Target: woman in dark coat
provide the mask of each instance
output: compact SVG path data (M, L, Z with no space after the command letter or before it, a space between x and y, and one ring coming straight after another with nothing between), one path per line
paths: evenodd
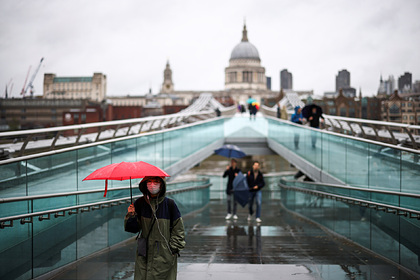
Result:
M177 258L180 252L185 246L185 237L183 221L177 206L173 200L165 197L166 189L166 183L161 177L146 177L139 183L139 189L144 195L129 206L125 219L124 225L126 231L134 233L141 231L140 237L146 238L147 250L146 256L136 255L134 280L146 279L148 280L157 279L165 279L169 280L176 279L177 275Z

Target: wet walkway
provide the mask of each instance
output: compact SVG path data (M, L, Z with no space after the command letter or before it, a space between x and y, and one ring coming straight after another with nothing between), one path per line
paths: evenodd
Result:
M225 203L221 201L213 201L201 212L185 217L185 221L187 233L187 246L179 258L178 275L178 280L216 279L220 280L277 279L297 280L322 279L336 280L347 279L385 279L418 279L394 265L350 242L327 233L315 225L284 211L277 200L270 201L267 192L263 198L262 224L257 224L254 220L248 223L246 209L239 208L237 221L225 221ZM60 275L50 279L133 279L135 245L134 241L130 241L116 249L111 250L87 259L74 265L66 270Z

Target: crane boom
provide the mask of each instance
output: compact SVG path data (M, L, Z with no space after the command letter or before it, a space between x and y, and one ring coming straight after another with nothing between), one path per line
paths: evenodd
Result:
M33 83L38 72L44 59L43 57L42 57L38 66L32 76L24 92L24 95L28 90L30 87L30 93L32 97L33 95Z
M24 95L25 93L25 89L28 77L32 66L29 66L29 67L25 80L21 93L21 95Z

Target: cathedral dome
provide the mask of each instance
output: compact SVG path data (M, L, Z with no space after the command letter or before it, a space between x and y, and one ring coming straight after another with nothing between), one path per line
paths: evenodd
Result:
M252 44L246 41L247 42L242 42L235 46L231 54L230 60L231 59L253 59L260 60L259 54L257 48Z
M240 43L233 48L229 62L229 66L225 68L225 89L228 90L234 89L235 90L249 89L256 90L267 90L266 78L265 73L265 68L261 66L261 62L258 50L255 46L248 41L246 26L244 24L242 39Z
M258 51L256 47L248 41L246 26L244 24L243 35L241 42L235 46L231 54L230 60L237 59L254 59L260 61L260 59Z

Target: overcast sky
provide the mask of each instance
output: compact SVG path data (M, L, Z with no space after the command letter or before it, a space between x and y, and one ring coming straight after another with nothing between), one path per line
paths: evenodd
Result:
M0 0L0 97L4 96L5 85L13 78L13 96L19 97L29 66L32 65L31 75L42 57L46 58L34 82L36 95L42 94L43 73L54 73L58 76L92 76L94 72L101 72L107 75L108 82L107 95L145 94L150 87L154 93L159 92L167 58L170 62L176 90L224 90L224 68L228 66L231 51L241 40L244 17L247 25L249 41L256 46L267 75L272 77L272 90L279 90L279 72L286 67L292 73L294 90L313 90L317 94L335 90L335 77L340 69L347 69L351 74L351 85L357 89L361 88L364 96L376 94L381 73L385 79L392 74L396 79L405 72L412 72L413 80L420 80L420 0L319 0L315 1L293 0L252 1L248 0L229 1L224 0L199 1L195 0L165 1L123 0L116 1L98 0L73 0L69 1L49 0Z

